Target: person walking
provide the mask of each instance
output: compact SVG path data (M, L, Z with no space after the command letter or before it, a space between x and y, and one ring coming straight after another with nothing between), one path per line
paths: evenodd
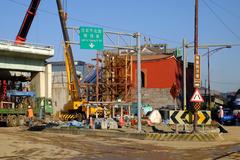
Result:
M223 107L221 106L219 106L218 119L219 117L219 123L223 125L223 120L224 114Z
M28 108L27 113L29 121L29 127L32 127L33 123L32 125L33 121L32 123L33 119L33 110L31 106L29 104Z

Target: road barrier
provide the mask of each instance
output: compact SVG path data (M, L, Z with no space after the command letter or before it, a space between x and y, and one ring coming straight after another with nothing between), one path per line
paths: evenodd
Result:
M222 140L223 139L219 133L199 133L195 134L185 133L181 134L169 133L131 133L122 131L112 130L107 130L109 131L103 130L91 130L87 129L67 128L49 128L44 130L46 132L57 133L68 134L83 135L103 137L116 138L130 138L144 140L163 141L195 141L206 142Z
M170 109L169 114L170 119L169 124L192 124L194 120L194 118L193 113L189 112L190 111L176 110L171 110ZM198 118L197 124L200 125L210 125L211 123L211 111L201 110L197 112L197 120Z
M218 133L209 133L189 134L182 134L166 133L168 134L163 133L159 134L160 133L149 133L147 134L146 135L146 140L163 141L203 141L201 142L214 141L221 140L222 138L220 134Z

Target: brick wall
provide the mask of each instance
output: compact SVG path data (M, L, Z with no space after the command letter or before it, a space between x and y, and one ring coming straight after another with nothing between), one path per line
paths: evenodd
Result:
M170 92L170 88L166 88L162 89L158 88L143 88L141 89L142 93L142 103L146 104L150 104L153 108L158 109L156 108L161 108L165 106L169 106L174 107L174 100L171 95ZM134 102L137 102L137 95L135 89L133 92L133 96ZM178 106L181 106L180 103L179 99L178 102Z

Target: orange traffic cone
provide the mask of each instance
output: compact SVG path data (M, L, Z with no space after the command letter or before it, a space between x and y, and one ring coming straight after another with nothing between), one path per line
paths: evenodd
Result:
M122 127L123 127L125 123L123 117L121 115L119 122L119 126Z

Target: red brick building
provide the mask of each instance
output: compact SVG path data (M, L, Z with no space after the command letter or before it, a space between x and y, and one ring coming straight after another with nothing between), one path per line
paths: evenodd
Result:
M183 83L182 61L175 58L175 57L172 53L164 54L161 50L154 48L148 48L144 47L142 51L141 62L141 67L142 89L142 99L143 103L151 104L155 108L159 108L165 106L174 106L174 100L170 94L170 90L174 83L175 83L178 89L180 94L177 98L178 107L182 107L182 97ZM187 101L190 99L193 92L193 64L188 64L187 75ZM135 89L137 83L136 77L137 76L136 69L137 65L135 56L133 66L133 85Z

